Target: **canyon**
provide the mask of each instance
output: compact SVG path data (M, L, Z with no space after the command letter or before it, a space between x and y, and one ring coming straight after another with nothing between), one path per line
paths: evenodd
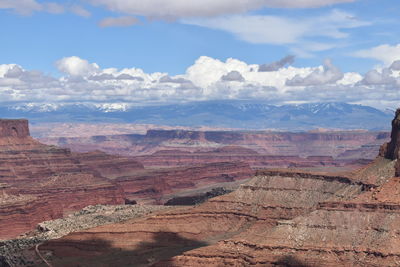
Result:
M399 166L399 134L400 108L392 124L391 141L383 145L377 158L361 169L337 173L315 172L291 169L274 169L258 170L253 178L242 184L236 191L210 199L202 204L189 207L178 207L152 215L112 224L100 226L69 234L61 238L46 242L40 246L41 253L56 266L78 266L72 264L78 263L87 266L129 266L133 265L138 266L398 266L400 258L398 228L400 204L400 180L398 176ZM39 267L41 262L37 260Z
M284 168L290 167L303 168L312 168L341 167L345 169L351 169L362 166L375 158L381 144L388 141L390 137L390 132L344 131L327 131L319 130L300 133L259 131L205 130L192 130L184 129L174 130L149 128L139 133L133 134L120 134L91 136L86 134L81 136L75 131L76 137L71 136L74 131L74 126L70 124L70 131L67 137L60 136L55 132L46 137L42 127L38 136L40 141L47 144L68 148L76 152L84 152L99 150L111 154L133 157L147 167L176 167L215 162L236 161L246 162L253 168L269 168L273 167ZM78 124L77 129L82 128ZM109 133L109 130L102 133Z
M139 162L134 159L127 157L112 155L97 151L85 153L73 153L68 149L42 144L31 137L27 120L0 120L0 239L12 238L34 228L42 221L59 218L90 205L102 204L113 205L128 203L154 203L168 200L163 198L183 190L235 181L250 178L253 174L253 170L247 164L238 162L219 162L194 165L189 168L147 169Z

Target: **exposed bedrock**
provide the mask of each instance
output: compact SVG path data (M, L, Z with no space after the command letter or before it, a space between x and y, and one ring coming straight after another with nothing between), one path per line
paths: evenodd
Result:
M392 122L392 124L391 141L384 146L381 151L382 156L383 156L388 159L394 160L400 158L400 110L399 108L396 112L395 117Z
M397 160L397 162L395 166L395 172L396 176L400 176L400 109L397 109L396 114L395 112L395 117L392 122L392 127L391 138L390 142L386 143L381 147L380 152L380 156L390 160Z
M58 266L64 263L83 259L85 264L89 266L99 261L107 263L116 260L121 266L125 266L134 261L143 264L138 266L147 266L162 261L161 266L166 266L171 263L168 259L183 252L190 253L195 248L214 244L220 240L228 240L259 225L263 225L265 231L269 231L284 219L289 219L309 213L317 208L319 202L328 200L332 201L349 200L370 186L365 184L354 182L346 177L326 176L319 174L311 174L306 176L301 173L291 172L271 173L261 173L235 191L229 194L213 198L203 204L190 208L181 208L144 219L111 225L106 225L83 232L74 233L60 239L49 242L41 246L42 252L54 255L49 259ZM195 261L185 259L189 264L180 264L180 260L172 258L172 262L182 266L197 266Z
M393 178L390 182L378 188L368 191L349 201L332 201L320 203L315 211L289 220L278 221L277 226L269 229L259 222L247 230L233 238L221 241L214 245L190 251L165 262L161 266L197 266L201 265L212 266L398 266L400 258L399 240L400 200L400 178Z
M231 131L194 131L172 130L150 130L144 135L135 134L129 135L119 135L84 137L79 137L79 132L76 137L57 137L41 138L43 142L70 148L77 152L84 152L98 149L108 153L135 156L152 154L163 149L177 155L183 152L195 152L188 160L194 160L198 156L202 161L202 154L197 152L213 152L212 154L223 156L231 154L235 156L240 155L250 157L254 154L251 150L258 152L260 156L300 156L304 158L311 156L329 156L342 159L374 159L382 143L389 140L390 134L385 132L366 132L360 131L338 132L306 132L302 133L255 131L251 132ZM227 151L221 148L225 146L233 147L242 151ZM157 154L158 159L162 159L163 154ZM250 149L250 153L246 153L245 149ZM209 155L211 161L214 155ZM186 163L182 160L181 164ZM200 161L196 163L204 163Z
M145 170L142 164L131 158L121 156L109 155L103 152L97 151L86 153L71 153L69 149L43 145L29 136L28 122L24 120L0 120L0 191L0 239L10 238L29 230L41 221L59 218L89 205L100 204L113 204L134 203L134 201L150 203L161 202L165 194L171 194L185 190L219 183L234 182L252 177L254 172L248 164L240 162L218 162L187 167L156 170L155 169Z
M17 120L0 119L0 138L7 138L11 137L22 138L30 137L29 130L28 120L21 119Z
M217 163L200 164L192 166L182 167L176 168L145 170L113 178L114 182L122 187L127 197L137 200L142 203L162 203L164 200L164 196L190 189L194 189L207 186L207 185L228 183L251 178L255 174L248 164L241 162L215 162Z
M89 205L100 204L124 204L124 196L121 188L101 175L101 168L97 170L94 163L85 164L79 156L72 154L69 150L41 144L29 136L28 122L24 120L0 120L0 239L14 237L35 227L37 223L47 220L58 218ZM120 164L122 160L116 157L115 164ZM99 165L104 166L103 162L99 160Z

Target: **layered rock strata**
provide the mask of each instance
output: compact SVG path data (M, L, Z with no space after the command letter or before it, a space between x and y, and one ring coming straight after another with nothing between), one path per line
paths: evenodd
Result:
M148 266L163 261L160 266L165 266L175 263L179 266L198 266L197 261L172 259L172 263L168 259L185 251L191 251L195 248L211 245L220 240L228 239L259 225L264 225L265 230L272 229L280 220L293 218L310 212L317 208L319 202L327 200L337 201L350 199L370 187L370 185L355 182L345 177L316 174L308 174L293 172L260 172L255 178L242 186L236 191L229 194L211 199L203 204L189 209L178 209L141 220L130 221L124 223L102 226L82 232L74 233L60 239L49 242L41 246L41 250L51 256L49 260L58 266L66 262L74 262L79 259L82 263L89 265L100 261L105 264L116 262L122 266L132 264L136 261L137 266ZM201 262L208 264L205 257L199 256ZM219 258L218 264L222 264Z
M215 150L225 146L238 146L253 150L263 155L288 156L300 156L304 158L319 155L330 156L335 158L356 159L360 158L373 159L378 151L381 144L390 139L390 133L384 132L365 132L361 131L337 132L307 132L301 133L277 132L209 131L158 130L157 130L148 130L146 134L117 135L103 136L79 137L79 132L76 137L52 137L39 139L44 143L71 148L73 151L80 152L92 151L97 149L112 154L118 154L131 156L148 155L161 150L174 150L195 152Z
M384 144L381 148L380 152L380 156L390 160L397 160L397 162L395 166L395 172L396 176L400 176L400 109L397 109L396 114L395 112L395 117L392 122L391 142Z
M251 178L255 174L248 164L240 162L215 162L217 163L202 164L191 166L177 168L157 169L148 169L131 174L112 178L114 182L122 187L125 193L126 197L137 200L141 203L163 203L166 195L169 195L190 189L194 189L212 184L222 184Z
M400 112L398 109L393 125L391 142L382 146L381 157L358 173L357 181L369 181L376 184L370 184L363 188L365 192L352 199L336 201L326 200L319 203L316 210L296 217L290 220L279 220L276 227L270 228L258 222L248 229L232 238L221 241L214 245L190 251L167 261L163 262L161 266L182 266L186 265L197 266L201 265L214 266L376 266L398 266L400 261L399 237L400 201L400 178L389 178L394 172L398 160L396 152L399 129L397 123ZM369 178L359 179L365 176Z
M0 183L5 184L0 195L0 239L12 237L31 229L39 222L46 220L58 218L68 213L82 208L88 205L101 204L120 204L124 202L123 192L120 187L101 176L88 165L84 164L67 149L44 145L36 141L29 136L28 122L24 120L0 120Z

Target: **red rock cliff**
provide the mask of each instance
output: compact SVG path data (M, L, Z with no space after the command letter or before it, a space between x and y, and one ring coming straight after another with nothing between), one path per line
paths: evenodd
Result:
M89 205L102 204L120 204L124 203L123 191L118 185L101 176L95 167L96 163L86 164L77 156L71 153L69 149L65 149L44 145L30 137L28 124L28 120L0 120L0 239L14 237L35 227L37 223L44 220L55 219ZM97 161L99 166L104 162ZM114 163L118 165L119 161Z
M4 119L0 119L0 138L9 137L25 138L30 136L28 122L29 121L24 119L10 120Z
M400 123L400 108L395 112L395 117L392 122L391 142L384 144L381 148L380 152L380 156L382 156L388 159L393 160L397 160L396 167L396 176L400 176Z

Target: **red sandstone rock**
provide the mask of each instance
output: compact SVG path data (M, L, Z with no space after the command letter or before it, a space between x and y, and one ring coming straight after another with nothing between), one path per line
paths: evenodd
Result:
M21 138L26 138L30 136L29 132L29 128L28 121L26 120L12 120L0 119L0 138L8 138L12 137Z
M230 182L249 178L253 175L253 171L248 164L239 162L218 162L206 164L198 164L190 167L154 170L145 170L142 164L131 158L119 156L112 156L99 151L87 153L71 153L69 149L43 145L30 137L27 121L9 120L0 121L1 135L0 140L0 182L3 186L0 193L0 203L3 202L0 214L0 238L7 238L12 237L31 229L39 222L60 217L89 205L100 204L123 204L126 198L149 203L160 202L166 194L172 194L185 190L219 183ZM15 201L3 201L13 194ZM13 137L14 127L18 133Z
M224 254L218 254L220 250L218 246L205 247L206 251L191 249L213 244L220 240L228 240L242 233L249 236L250 241L257 238L251 234L254 227L263 226L264 233L259 232L259 240L281 220L293 218L307 213L317 208L319 202L326 200L336 201L343 200L348 200L360 193L366 185L355 183L346 177L332 176L325 176L321 174L308 174L293 172L282 172L276 171L261 173L236 191L227 195L214 198L203 204L193 208L185 209L178 209L147 218L116 224L99 227L82 232L74 233L58 240L51 241L41 246L43 252L50 251L53 256L50 260L54 265L61 266L66 262L73 263L78 257L82 265L94 265L100 261L106 265L113 262L123 266L135 263L139 266L146 266L159 262L157 266L231 266L235 266L235 261L241 256L239 251L234 249ZM183 252L187 251L184 256L168 259Z
M164 196L190 189L193 189L209 185L236 181L251 178L254 172L248 164L240 162L219 162L176 168L145 170L119 177L114 177L114 181L124 189L125 195L137 200L141 203L155 203L163 202Z
M60 217L89 205L98 204L120 204L124 202L124 195L120 187L101 176L90 166L82 163L79 158L73 155L69 150L41 144L29 136L28 122L24 120L0 120L0 183L8 185L0 195L0 239L13 237L31 229L39 222Z
M298 156L305 157L318 155L331 156L335 158L340 156L345 159L374 158L378 152L380 144L389 139L389 133L357 132L295 133L253 132L213 131L153 130L149 130L145 136L140 134L86 137L67 138L42 138L41 140L45 143L67 147L77 152L83 152L92 151L97 149L113 154L118 154L131 156L148 155L156 152L160 150L175 150L193 152L198 152L217 151L222 147L227 146L232 147L243 147L241 153L244 154L243 148L254 150L263 155L288 156ZM228 154L226 150L224 154Z
M396 112L395 118L393 119L392 124L391 140L383 150L385 158L393 160L400 159L400 110L399 108Z
M53 255L49 260L56 265L73 264L79 260L79 264L94 265L99 263L123 265L135 264L142 266L313 266L399 266L400 258L400 240L399 236L400 220L400 178L389 178L394 171L395 161L388 155L389 159L380 158L359 172L354 177L302 172L291 170L274 170L258 171L257 176L230 194L214 198L201 205L186 209L178 209L150 217L112 225L107 225L68 235L60 239L48 242L42 246L43 251ZM397 143L396 135L385 151L385 155L391 154L393 143Z

